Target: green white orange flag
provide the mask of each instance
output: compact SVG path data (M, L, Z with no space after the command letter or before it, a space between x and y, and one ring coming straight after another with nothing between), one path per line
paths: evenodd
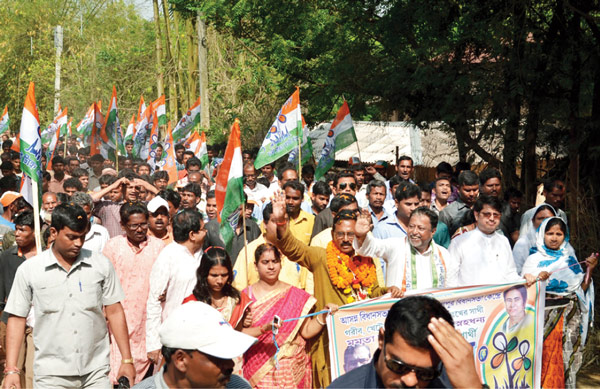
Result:
M30 82L23 110L19 136L20 142L20 166L23 173L23 178L21 188L21 192L26 201L33 205L33 185L41 185L41 158L42 146L41 142L39 117L36 105L34 83Z
M104 118L101 112L101 102L97 102L99 103L94 103L94 125L92 126L92 130L90 138L90 145L91 149L90 151L90 155L100 154L102 141L101 136L101 131L104 124Z
M77 134L81 136L84 144L88 144L91 134L94 122L94 103L88 109L84 117L76 126L76 130Z
M302 116L302 133L301 156L301 165L305 165L313 156L313 151L312 140L308 135L308 131L306 123ZM298 165L298 145L290 153L288 157L288 161L293 165Z
M51 170L53 169L52 164L52 159L54 158L58 143L59 138L60 136L60 132L56 131L54 136L52 138L46 152L46 170Z
M203 169L208 163L208 156L207 151L206 136L203 130L201 134L194 132L184 143L185 148L192 151L197 158L202 162Z
M239 120L237 118L232 126L223 161L220 166L216 180L215 196L217 205L218 217L220 224L220 232L227 249L231 249L231 245L241 212L240 207L244 201L243 180L243 163L241 147Z
M177 141L188 138L192 129L198 124L200 123L200 113L201 109L200 98L199 96L193 105L179 121L175 127L173 134L174 140Z
M6 105L4 111L0 119L0 134L1 134L9 130L9 126L10 122L8 113L7 106Z
M352 120L347 102L345 100L335 118L328 132L315 172L315 180L317 180L324 176L327 171L334 165L335 157L335 152L344 148L357 141L356 135L354 129Z
M166 154L166 158L158 162L156 166L167 172L169 176L169 180L168 185L177 182L178 177L178 173L175 153L174 148L174 141L172 133L171 122L168 122L167 136L164 142L163 147Z
M296 90L285 103L279 112L276 119L269 130L262 144L255 161L255 168L260 168L267 164L275 161L284 155L292 151L298 144L298 138L302 133L302 119L299 95L299 89Z
M137 115L137 121L140 121L140 119L146 108L146 107L143 96L141 96L140 99Z
M158 125L163 125L167 124L166 112L165 97L164 95L163 95L153 102L155 108L153 109L155 110L158 121Z
M132 114L132 116L125 133L124 138L124 142L128 141L129 140L133 140L135 125L135 114Z
M123 143L121 138L119 135L121 131L120 126L120 122L118 117L117 98L116 89L114 85L113 88L112 95L109 103L108 110L102 129L100 133L102 140L101 153L104 158L115 160L116 156L116 152L119 142ZM124 150L124 144L123 146L123 152Z
M66 109L64 111L59 109L58 115L54 118L53 122L48 125L41 133L41 139L43 144L49 143L57 131L59 131L63 124L66 124L67 120L66 113L67 115Z
M68 135L68 109L66 106L65 108L62 112L57 124L58 129L57 131L60 135L60 137L67 135Z

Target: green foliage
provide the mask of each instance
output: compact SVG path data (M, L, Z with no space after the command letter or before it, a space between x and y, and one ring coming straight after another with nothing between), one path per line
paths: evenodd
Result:
M69 116L73 118L73 124L77 124L93 101L103 99L105 111L114 84L117 88L122 122L128 122L130 115L136 110L140 94L146 94L148 100L155 97L154 54L154 31L151 23L141 18L133 7L121 1L105 2L98 0L81 0L77 6L57 0L32 0L28 1L9 1L0 3L0 85L4 86L0 92L0 102L8 104L12 119L11 131L17 131L28 82L33 80L36 85L36 97L42 127L54 118L54 90L55 56L53 30L57 24L62 25L64 32L62 60L61 95L61 105L69 107Z

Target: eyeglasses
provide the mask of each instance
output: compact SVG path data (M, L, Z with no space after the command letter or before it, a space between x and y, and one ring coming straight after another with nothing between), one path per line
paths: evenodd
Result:
M483 211L479 213L484 217L489 219L493 218L494 219L499 219L501 218L501 214L496 212L483 212Z
M344 238L349 239L354 239L355 237L355 233L353 232L344 232L338 231L340 232L335 232L335 235L337 239L342 239Z
M387 359L385 349L386 346L384 342L383 355L386 366L394 373L402 376L407 374L411 372L414 372L418 380L423 381L431 381L435 379L440 376L441 372L440 367L436 368L426 368L409 365L399 360L391 359Z
M136 230L139 228L145 229L148 228L148 223L141 223L139 224L126 224L127 228L131 230Z
M348 186L351 190L355 190L356 188L356 184L354 183L340 183L339 186L340 190L343 190L347 188Z

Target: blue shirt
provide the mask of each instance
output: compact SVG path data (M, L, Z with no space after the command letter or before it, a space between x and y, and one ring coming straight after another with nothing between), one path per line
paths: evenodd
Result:
M15 230L15 224L11 222L4 218L5 217L0 216L0 225L8 226L9 227L13 230Z
M381 209L383 210L383 214L381 218L382 219L377 219L377 217L371 207L368 204L368 209L370 213L372 218L373 226L376 226L381 222L392 219L394 216L389 214L385 209L386 208Z

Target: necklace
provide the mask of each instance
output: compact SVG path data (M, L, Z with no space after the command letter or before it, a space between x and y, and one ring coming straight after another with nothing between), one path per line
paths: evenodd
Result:
M225 304L227 297L228 296L223 296L222 298L218 300L211 297L211 305L216 308L222 308ZM217 304L218 301L221 304Z

